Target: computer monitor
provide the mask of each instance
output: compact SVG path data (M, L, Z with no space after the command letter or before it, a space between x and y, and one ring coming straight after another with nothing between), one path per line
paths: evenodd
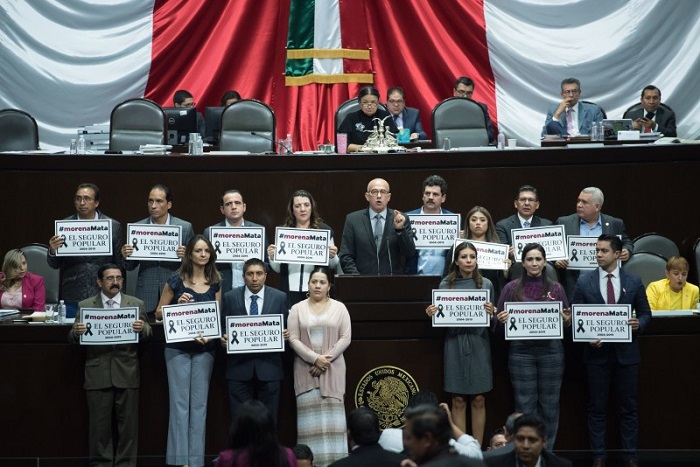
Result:
M168 138L167 144L176 145L188 144L189 140L189 133L198 133L197 122L197 111L195 107L164 107L163 110L165 112L167 120Z
M205 112L205 141L214 145L218 145L220 137L221 125L221 116L225 107L206 107Z

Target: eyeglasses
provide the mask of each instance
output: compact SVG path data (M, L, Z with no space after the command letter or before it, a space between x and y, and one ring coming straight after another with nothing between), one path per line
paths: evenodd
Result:
M362 102L359 104L363 107L370 107L377 106L378 104L378 102Z
M103 278L103 281L110 282L119 282L123 281L124 278L121 276L110 276Z
M580 90L578 89L574 89L576 90L564 90L563 89L562 94L567 95L574 95L580 93Z
M537 201L535 198L521 197L516 200L522 203L528 202L533 203Z
M400 99L398 100L388 100L387 102L390 104L396 105L397 104L401 104L405 102L404 99Z
M374 189L369 191L369 193L373 196L380 196L378 195L384 196L390 193L388 190L382 189Z
M94 201L94 198L89 196L75 196L74 201L77 203L85 202L86 203L90 203Z

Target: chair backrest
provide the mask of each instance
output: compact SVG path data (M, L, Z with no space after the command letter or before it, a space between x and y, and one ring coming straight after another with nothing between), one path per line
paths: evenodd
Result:
M679 256L679 247L670 239L657 233L646 233L636 238L633 243L635 254L643 252L654 253L666 259L667 260L674 256Z
M35 150L39 149L38 127L35 119L29 113L16 109L4 109L0 111L0 151L14 151Z
M442 148L444 138L449 138L453 148L462 147L487 146L489 141L486 126L486 115L483 107L471 99L459 97L451 97L437 104L432 111L433 140L436 148Z
M21 248L26 258L29 271L43 277L46 291L46 303L53 304L58 303L59 299L60 275L60 271L49 266L47 262L47 258L48 246L42 244L34 243Z
M656 254L643 252L634 254L622 267L624 271L638 275L640 277L645 288L652 282L665 278L666 259Z
M243 99L232 104L225 108L221 115L221 123L220 150L225 151L247 151L253 153L275 152L276 140L276 122L273 110L266 104L260 101L252 99Z
M140 98L135 98L124 101L113 108L110 119L110 150L138 150L140 145L147 144L167 144L167 123L165 114L160 106L151 100Z
M522 275L524 270L522 262L514 262L511 266L508 276L509 280L514 280L520 278ZM546 268L546 272L549 279L553 282L559 282L558 274L554 265L548 263Z
M637 102L631 106L624 112L623 117L624 118L629 118L628 116L629 114L638 110L642 108L642 106L641 102ZM671 107L664 103L660 103L660 106L673 113L673 109Z
M337 149L337 134L340 127L343 122L347 116L351 113L358 111L360 107L358 98L351 98L341 104L338 108L335 113L335 146ZM378 109L386 110L386 107L382 103L378 103Z
M582 103L585 103L591 105L597 106L600 110L605 120L606 118L607 120L607 115L605 111L602 107L595 103L591 101L581 100Z

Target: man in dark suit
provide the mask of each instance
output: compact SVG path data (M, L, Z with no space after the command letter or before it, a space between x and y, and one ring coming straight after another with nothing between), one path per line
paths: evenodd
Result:
M561 83L561 94L562 99L558 104L554 104L549 108L542 133L543 137L545 134L566 135L589 135L592 123L604 120L602 111L599 106L579 101L581 93L581 85L579 80L575 78L566 78Z
M226 378L228 382L230 409L233 420L238 407L247 400L256 399L263 402L277 423L281 379L283 379L283 363L281 353L275 352L262 352L264 353L232 354L227 356ZM244 275L245 285L232 290L223 295L222 304L222 325L225 325L225 316L256 315L264 315L268 314L282 315L285 323L284 338L288 338L286 327L288 314L286 294L278 290L264 285L267 277L265 264L257 258L251 258L244 263ZM226 348L228 335L224 333L220 343Z
M129 261L128 257L134 253L134 247L126 242L121 249L121 253L126 262L126 270L130 271L139 267L136 290L136 296L143 300L148 313L153 315L158 304L161 292L168 278L179 268L181 263L176 261ZM173 194L169 187L161 184L156 184L151 189L148 196L148 206L149 216L135 223L140 224L181 225L181 243L177 249L177 256L181 258L184 256L187 243L195 236L191 223L171 215L169 211L172 207Z
M220 210L225 217L221 222L205 229L203 234L206 238L211 240L210 233L210 227L264 227L258 224L245 220L243 216L247 208L246 204L240 191L233 189L225 192L222 197L221 201ZM222 277L222 294L244 285L243 276L243 262L228 263L218 262L217 267ZM263 242L263 247L266 248L266 241L264 237ZM269 267L266 262L266 271L269 271ZM263 228L263 236L265 237L265 231Z
M400 454L383 449L378 442L381 433L378 418L375 412L366 407L358 407L349 414L347 422L348 428L348 442L350 449L349 456L332 463L330 467L361 467L365 466L382 467L397 467L405 457Z
M651 311L641 279L635 275L626 273L617 266L623 250L623 243L616 235L600 235L596 245L596 253L598 268L583 275L578 280L571 304L630 304L636 316L627 321L633 333L632 343L602 343L596 340L585 347L583 358L587 371L590 402L588 412L588 423L590 444L595 458L594 467L605 467L605 449L606 415L611 384L619 407L618 411L622 450L627 467L636 467L636 451L638 432L638 415L637 400L640 353L638 338L651 320Z
M489 467L534 467L538 465L549 467L569 467L573 465L571 461L564 459L546 451L546 429L543 421L534 415L523 415L515 421L515 431L513 437L514 450L490 457L484 460Z
M410 129L410 140L418 139L423 140L427 139L427 135L424 130L421 121L418 109L405 106L405 91L400 87L391 87L387 92L387 107L398 129Z
M552 225L552 221L536 216L535 213L539 208L540 204L539 196L536 188L530 185L523 185L518 190L514 203L517 213L510 216L497 222L496 229L499 239L501 243L510 245L509 254L512 257L514 253L511 230L515 229L537 227Z
M121 345L86 345L85 378L84 386L88 405L89 423L89 457L91 466L136 466L137 460L139 384L140 380L137 344L123 344ZM152 331L147 319L144 304L141 300L121 293L124 276L121 268L115 264L108 263L99 268L96 280L100 293L79 303L79 308L115 308L138 307L140 317L132 323L133 331L140 334L140 342L151 337ZM68 336L68 342L77 343L88 328L81 321L81 317L79 312ZM113 410L116 417L118 430L118 445L113 449L112 420Z
M475 86L474 81L470 78L463 76L456 79L454 86L453 95L455 97L464 97L472 99ZM494 130L488 111L487 105L480 102L474 101L483 108L486 120L486 127L489 143L491 145L495 144L495 135Z
M623 262L627 261L633 253L634 249L633 243L626 233L624 221L620 219L602 213L601 209L604 202L603 192L598 187L587 187L582 190L577 200L576 213L558 218L556 224L565 226L565 236L574 235L597 237L602 234L620 235L623 243L623 248L620 258ZM560 281L566 290L567 298L571 301L576 283L579 276L579 271L568 269L568 260L556 260L555 265L559 272Z
M391 197L389 185L385 180L377 178L369 182L365 196L369 204L369 208L350 213L346 217L339 255L342 269L345 274L362 274L383 275L400 274L403 269L400 259L402 255L406 260L415 254L415 246L408 217L399 211L387 208Z
M649 132L654 131L662 133L668 137L677 137L675 113L669 109L661 106L661 91L656 86L650 85L644 88L641 95L641 108L626 112L622 118L633 119L633 128L645 132Z

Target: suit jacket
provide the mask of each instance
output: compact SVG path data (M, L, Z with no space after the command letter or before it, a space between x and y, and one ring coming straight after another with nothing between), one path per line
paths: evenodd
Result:
M22 280L22 299L21 308L24 310L44 311L45 299L46 294L44 280L42 276L28 272L27 272ZM0 280L4 279L4 274L0 271ZM0 300L5 292L0 289Z
M511 229L518 229L522 228L518 214L514 214L497 222L496 229L500 242L504 244L512 245L512 240ZM531 224L530 227L539 227L552 225L552 221L534 215L530 220Z
M615 359L619 364L624 365L638 364L640 360L640 351L637 336L643 332L651 319L651 311L641 279L637 276L620 269L620 279L621 291L617 304L631 304L639 322L639 329L635 334L631 343L604 343L599 349L586 344L583 356L584 363L605 364L611 358ZM581 275L577 283L573 297L572 304L602 304L606 303L600 291L600 267Z
M418 258L420 254L421 249L416 249L416 253L408 259L406 264L405 271L406 274L418 274ZM410 215L417 214L421 214L422 207L421 207L405 213L405 214ZM442 209L442 214L454 214L454 213L446 209ZM447 257L447 253L451 250L446 249L442 250L443 256Z
M86 346L85 375L84 389L89 390L103 389L112 387L123 388L138 388L140 382L138 352L136 344L122 344L120 345L94 345ZM141 342L151 337L152 329L148 323L143 301L137 298L121 293L121 307L139 307L139 319L144 322L144 327L138 340ZM86 308L103 308L100 292L94 296L82 301L78 305L79 309ZM69 343L79 343L79 337L71 327L68 337ZM77 313L75 323L80 322L80 312Z
M121 224L117 221L106 216L102 212L98 212L98 219L110 219L112 226L112 256L75 256L63 257L51 255L49 250L47 254L48 265L54 269L60 269L61 281L61 298L67 301L79 302L100 292L96 282L97 272L101 266L107 263L113 263L125 270L125 262L121 254L122 238ZM77 213L64 220L78 220Z
M490 118L487 105L481 102L477 102L483 109L485 114L486 122L486 128L488 136L489 144L492 145L496 143L494 130L493 125Z
M634 247L631 239L627 236L623 220L612 216L606 215L601 212L600 217L602 228L602 233L612 235L620 235L623 243L623 248L629 251L631 255L634 251ZM558 270L560 283L564 286L569 300L571 303L576 282L579 277L579 270ZM565 228L565 236L580 234L580 219L576 213L571 215L559 217L556 222L557 225L563 225Z
M578 105L579 112L578 119L579 133L582 135L588 135L590 132L592 122L602 121L604 118L601 110L599 106L592 104L584 103L579 100ZM559 105L558 103L552 105L549 109L546 117L545 124L542 133L543 137L547 133L546 128L549 123L553 121L553 116ZM566 121L566 116L565 112L562 112L558 120L557 120L565 130L567 126Z
M654 120L658 126L656 131L663 133L664 136L673 137L677 137L676 124L676 118L674 112L660 106L656 111ZM646 111L642 108L630 112L626 112L623 117L635 120L639 118L643 118L646 114Z
M410 230L410 221L407 215L403 233L396 233L394 226L394 209L388 209L383 232L383 239L378 251L368 211L369 207L347 215L345 222L339 255L342 269L345 274L380 274L384 275L401 274L402 268L400 258L402 256L407 259L415 255L416 250L413 239L409 234Z
M227 355L227 361L226 378L235 381L248 381L255 375L260 381L275 381L283 379L283 365L281 352L269 352L267 353L254 353L235 355L231 354ZM222 325L224 329L223 334L229 334L225 327L225 316L247 316L244 297L245 285L230 291L223 295L222 302ZM261 315L270 314L283 314L285 329L288 315L286 294L269 286L264 286L264 299L262 307L259 311Z
M378 444L362 445L357 447L350 452L348 456L332 463L329 467L397 467L406 457L398 453L385 450Z
M167 280L180 266L182 262L172 261L148 261L126 260L126 270L132 270L139 266L136 290L135 292L137 297L144 301L145 307L148 313L155 311L159 301L161 293ZM180 225L182 229L181 245L187 245L194 236L193 229L191 223L171 215L170 218L170 225ZM149 217L136 222L138 224L151 224L151 218Z
M491 456L484 459L487 466L492 467L517 467L516 456L515 452L511 450L511 452L496 456ZM573 465L571 461L557 456L543 449L540 454L541 462L541 467L572 467ZM493 452L499 452L497 450Z
M427 135L423 128L422 123L420 118L419 109L409 107L405 107L401 114L403 121L403 127L409 129L411 133L418 133L418 139L423 140L427 139Z
M243 262L238 263L219 262L215 263L220 274L221 274L222 280L221 285L222 295L233 289L232 285L234 270L236 274L243 274ZM267 240L265 228L262 225L243 219L243 223L242 227L263 227L263 244L265 249L263 253L263 259L267 272L270 272L269 261L266 252L267 245ZM204 230L203 236L210 240L210 227L228 227L225 219L218 223L218 224L208 227Z

